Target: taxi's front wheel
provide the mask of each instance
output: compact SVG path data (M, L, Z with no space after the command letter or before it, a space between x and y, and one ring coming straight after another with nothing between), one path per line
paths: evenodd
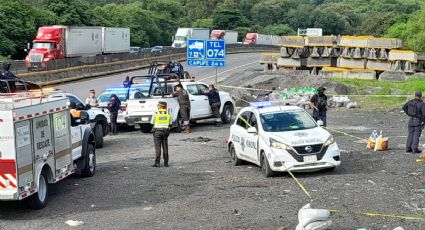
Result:
M264 173L265 177L271 177L275 174L274 173L271 169L267 159L265 156L265 155L264 151L261 155L261 162L262 172Z
M233 165L236 166L241 165L242 161L238 158L233 144L231 144L230 149L230 153Z

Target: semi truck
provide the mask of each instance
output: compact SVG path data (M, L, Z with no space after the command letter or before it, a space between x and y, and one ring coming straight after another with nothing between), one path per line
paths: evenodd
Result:
M243 42L243 44L248 45L276 45L276 46L280 45L281 41L281 40L280 36L274 35L267 35L255 33L247 33Z
M178 29L176 33L174 37L173 35L173 40L172 47L175 48L185 48L188 39L199 39L208 40L209 38L209 29L201 28L178 28Z
M235 44L237 43L238 33L237 31L216 30L212 30L210 35L210 39L213 40L225 40L225 43L228 44Z
M130 30L126 28L89 27L63 26L45 26L39 28L36 37L33 41L33 46L25 60L26 65L28 69L41 68L45 68L48 62L59 59L74 57L83 57L99 55L103 53L114 53L129 52L130 48Z

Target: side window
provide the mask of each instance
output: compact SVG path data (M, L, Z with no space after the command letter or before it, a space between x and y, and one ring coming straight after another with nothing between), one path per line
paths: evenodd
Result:
M247 111L247 112L242 113L239 117L238 117L236 125L237 123L237 125L242 127L246 129L249 128L249 120L250 116L252 113Z
M80 106L84 106L84 104L76 98L72 96L68 96L68 100L69 98L70 102L74 102L77 107Z
M254 127L258 129L257 122L257 120L255 114L251 113L250 119L249 124L250 122L251 127Z
M204 93L202 92L207 92L208 91L208 87L207 86L202 84L199 84L197 85L199 92Z
M197 85L187 85L187 90L189 94L194 95L199 95L199 91L198 90Z

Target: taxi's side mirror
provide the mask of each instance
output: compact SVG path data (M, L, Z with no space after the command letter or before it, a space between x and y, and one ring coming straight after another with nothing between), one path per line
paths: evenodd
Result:
M322 120L318 120L317 123L319 126L323 126L324 124Z
M253 134L257 134L257 129L254 127L249 127L247 131L249 133Z

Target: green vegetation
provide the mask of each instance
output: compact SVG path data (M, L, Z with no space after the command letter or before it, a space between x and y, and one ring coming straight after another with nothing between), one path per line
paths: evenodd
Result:
M372 80L348 79L333 79L334 81L348 85L353 87L357 90L356 94L363 95L372 95L370 96L351 96L349 97L358 102L362 108L370 110L391 110L396 108L400 108L405 103L408 98L412 98L415 92L418 90L425 92L425 79L419 78L415 79L412 79L401 82L380 81Z
M3 24L0 28L0 57L23 58L27 44L32 41L38 26L58 24L80 26L101 26L130 27L132 32L131 45L147 47L160 44L165 45L170 45L172 36L178 27L203 27L213 29L230 29L238 31L240 40L248 32L256 32L280 35L294 35L297 28L320 27L324 29L325 34L370 35L399 37L406 41L406 47L421 52L425 52L425 7L421 7L425 0L207 0L57 0L1 0L0 5L0 18Z

